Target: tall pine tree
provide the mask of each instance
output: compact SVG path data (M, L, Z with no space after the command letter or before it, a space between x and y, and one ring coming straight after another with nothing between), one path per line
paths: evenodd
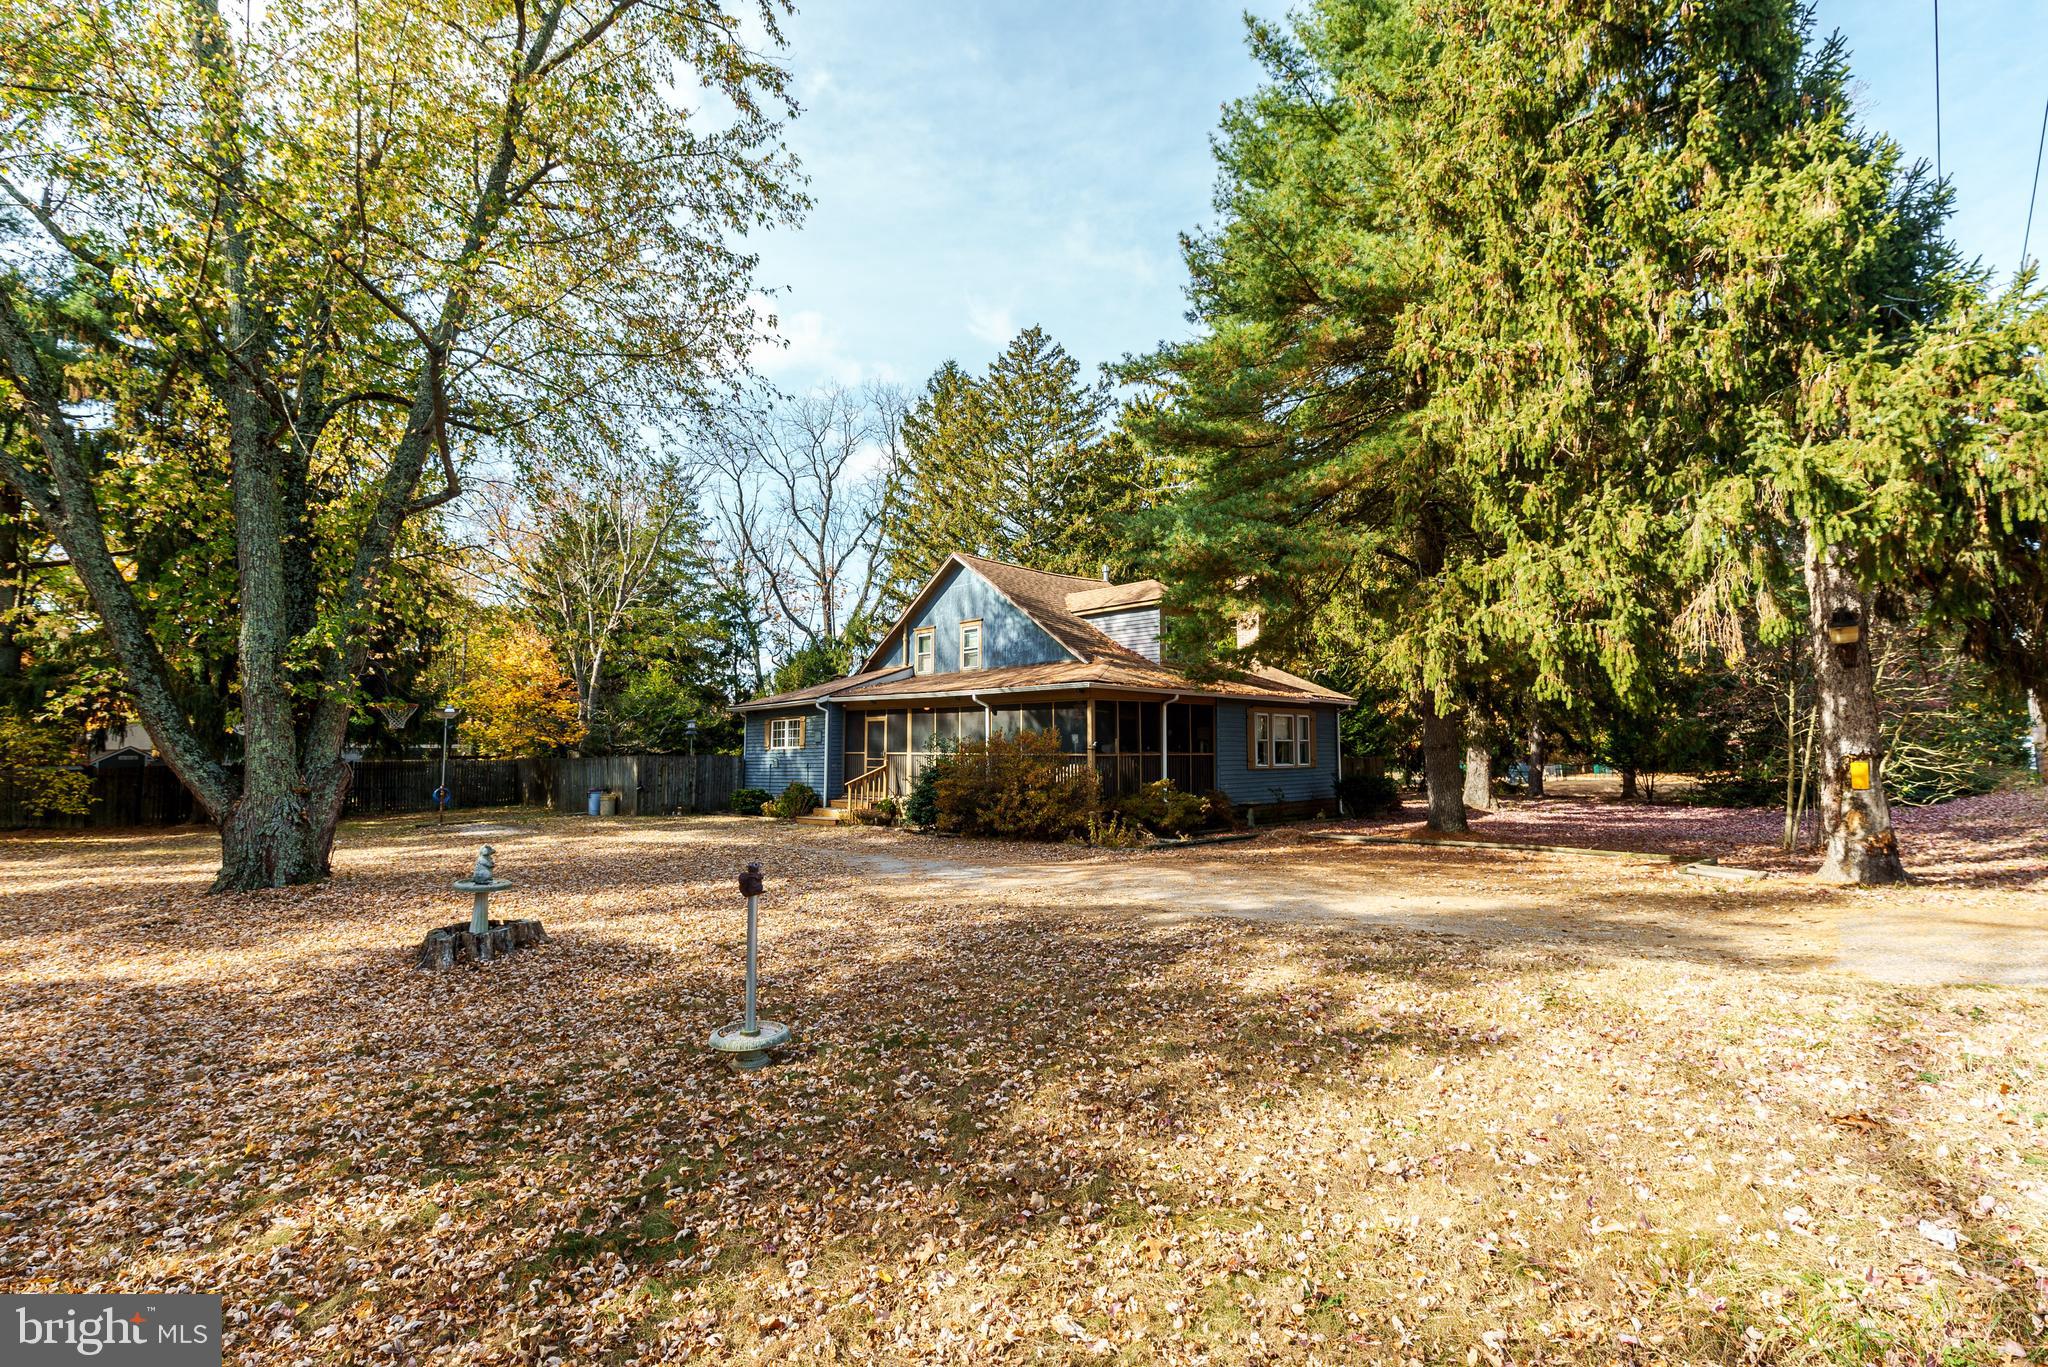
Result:
M1426 36L1400 0L1326 4L1288 29L1253 21L1250 42L1269 79L1254 95L1227 108L1217 140L1219 226L1184 241L1192 305L1203 335L1127 365L1126 378L1147 385L1156 401L1135 412L1133 431L1177 466L1179 495L1154 521L1159 553L1172 567L1175 649L1185 659L1220 653L1235 621L1259 621L1258 653L1287 660L1337 650L1354 657L1343 676L1400 694L1421 722L1432 828L1464 830L1460 775L1462 716L1492 670L1480 642L1471 567L1485 558L1465 492L1449 477L1452 454L1415 421L1428 399L1428 374L1394 356L1401 317L1427 288L1396 165L1403 119L1394 83L1426 50Z
M1020 333L978 379L950 360L934 375L905 421L902 490L887 522L892 580L899 595L912 592L946 554L959 550L1043 569L1091 575L1104 565L1117 572L1130 569L1134 555L1123 530L1126 516L1152 495L1146 467L1135 446L1108 430L1114 404L1107 380L1085 381L1080 364L1037 326Z

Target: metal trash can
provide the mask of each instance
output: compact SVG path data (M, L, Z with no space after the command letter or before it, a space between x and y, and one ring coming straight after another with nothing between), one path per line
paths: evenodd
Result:
M617 791L609 791L602 794L599 806L598 815L608 817L617 815L621 796Z

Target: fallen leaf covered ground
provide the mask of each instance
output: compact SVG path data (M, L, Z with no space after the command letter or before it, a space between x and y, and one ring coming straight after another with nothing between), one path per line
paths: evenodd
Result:
M506 914L543 918L551 941L506 963L434 976L410 965L420 935L465 913L449 886L480 838L396 820L348 828L325 887L206 897L215 850L203 835L51 835L0 842L0 1289L222 1292L229 1360L241 1363L1061 1362L2001 1362L2048 1359L2048 993L1968 987L1902 988L1649 933L1562 944L1204 916L1148 915L968 876L884 891L870 875L877 851L973 863L990 852L966 842L719 820L541 821L497 842ZM797 1029L788 1058L759 1077L734 1077L706 1055L703 1036L735 1013L743 923L732 877L749 858L766 862L764 1009ZM1641 872L1585 861L1517 892L1526 918L1550 902L1635 896ZM1479 853L1386 851L1388 879L1501 878ZM1285 878L1303 842L1275 832L1240 856ZM1732 893L1685 888L1687 914L1709 917ZM1089 857L1121 871L1176 853Z
M1813 872L1822 861L1812 821L1806 822L1798 851L1780 850L1784 819L1782 810L1588 799L1577 795L1535 800L1503 799L1494 813L1472 812L1471 839L1680 854L1779 872ZM2041 787L2026 786L1925 806L1892 808L1902 854L1912 876L1924 885L1999 886L2048 890L2048 802ZM1422 836L1422 815L1412 800L1408 808L1384 825L1393 833Z

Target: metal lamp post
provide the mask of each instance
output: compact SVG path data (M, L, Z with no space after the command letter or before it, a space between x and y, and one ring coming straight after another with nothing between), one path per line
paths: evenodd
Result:
M743 1018L713 1031L709 1039L709 1047L725 1056L729 1065L737 1071L755 1071L770 1063L769 1053L789 1040L791 1031L781 1022L758 1020L756 1009L757 971L757 920L758 900L764 889L764 879L760 863L750 863L739 879L739 888L747 900L747 935Z
M452 795L448 786L448 772L450 741L450 728L453 720L458 714L458 710L450 703L439 709L443 722L443 731L441 755L440 784L434 795L437 805L437 825L445 824L445 810Z
M698 722L693 719L686 723L686 733L688 744L688 752L691 757L695 757L695 749L698 731Z

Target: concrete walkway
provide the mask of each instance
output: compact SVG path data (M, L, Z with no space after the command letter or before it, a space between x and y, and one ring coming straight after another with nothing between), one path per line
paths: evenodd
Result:
M1062 902L1160 917L1223 916L1333 927L1385 927L1634 955L1695 957L1752 963L1776 971L1843 971L1898 984L1974 984L2048 989L2048 896L2029 891L1907 888L1850 892L1787 876L1740 884L1686 877L1673 866L1564 855L1321 844L1237 845L1109 859L1040 862L972 854L948 857L941 842L908 837L896 852L840 846L834 850L892 896L930 896L937 884L950 896Z

